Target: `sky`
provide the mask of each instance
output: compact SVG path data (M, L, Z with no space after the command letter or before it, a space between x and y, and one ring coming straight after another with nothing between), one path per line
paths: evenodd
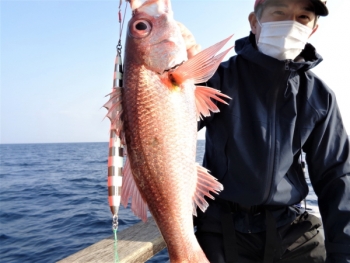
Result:
M118 10L119 0L102 1L82 0L68 0L56 1L48 0L36 1L0 0L1 18L1 44L0 59L1 63L0 124L0 143L45 143L68 142L107 142L109 138L109 120L104 118L107 110L101 107L108 99L104 96L111 91L115 56L119 33ZM346 129L350 132L350 98L349 69L350 53L348 49L349 28L347 18L350 7L350 0L330 0L327 4L331 14L327 17L320 19L318 31L309 39L325 60L312 71L324 80L336 95ZM225 47L233 46L235 40L247 36L250 30L247 18L253 8L254 0L172 0L175 18L189 28L200 45L205 48L233 34L233 38ZM130 19L130 8L127 8L126 20ZM204 133L200 131L199 138L204 138ZM235 54L232 50L226 58Z

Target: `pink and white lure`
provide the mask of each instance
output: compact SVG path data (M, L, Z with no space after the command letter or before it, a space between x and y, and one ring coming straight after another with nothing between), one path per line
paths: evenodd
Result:
M115 129L116 123L111 122L110 131L109 149L108 164L108 199L111 212L113 216L113 229L116 229L118 226L117 219L118 221L118 214L121 198L122 177L123 169L123 161L124 153L122 143L119 137L118 130ZM115 65L113 85L113 93L117 92L117 93L121 92L122 86L122 63L120 54L118 53L115 60ZM115 100L119 100L117 97L116 99L108 102L103 106L107 108L112 107L109 104L115 103L113 107L119 107L120 109L116 111L121 115L121 103ZM115 119L115 116L106 115L111 120Z
M110 129L109 151L108 158L108 200L113 219L112 224L115 240L114 246L115 258L114 262L119 262L117 247L118 214L121 201L121 190L123 182L124 154L125 156L123 144L121 140L120 131L117 127L119 128L121 120L119 120L122 113L122 108L120 96L115 96L115 94L121 94L123 86L123 70L121 54L121 42L122 26L121 6L123 1L120 0L118 16L119 16L120 32L117 48L117 54L115 60L112 91L110 94L110 100L103 106L108 109L114 109L114 112L109 111L107 115L111 122Z

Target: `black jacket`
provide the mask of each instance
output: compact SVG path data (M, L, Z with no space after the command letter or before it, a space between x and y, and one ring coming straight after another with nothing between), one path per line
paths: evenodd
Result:
M221 111L199 122L199 128L206 126L206 145L203 165L224 185L224 189L218 197L247 206L259 205L274 206L291 206L303 200L309 192L300 163L301 148L305 152L311 182L316 193L325 231L327 253L341 253L350 254L350 155L349 140L344 127L334 94L325 83L309 70L320 63L322 59L311 45L307 44L301 55L304 59L300 62L280 61L260 53L255 46L255 38L253 34L236 42L235 48L237 55L222 63L215 74L208 83L208 86L218 89L232 98L228 105L218 105ZM242 232L260 232L264 227L264 218L252 218L248 221L243 218L237 218L235 223L236 229ZM296 214L291 208L275 214L279 225L293 221ZM215 218L218 212L215 203L209 206L207 213ZM200 220L205 221L203 214Z

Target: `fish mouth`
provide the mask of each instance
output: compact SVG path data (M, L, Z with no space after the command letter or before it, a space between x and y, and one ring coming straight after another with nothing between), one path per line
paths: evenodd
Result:
M174 66L170 68L166 69L165 69L161 72L156 72L160 75L164 75L163 74L174 70L183 64L185 61L180 62L182 63L177 64Z
M180 62L182 63L177 64L174 66L170 68L164 70L163 73L168 72L172 70L174 70L178 67L182 65L185 61Z

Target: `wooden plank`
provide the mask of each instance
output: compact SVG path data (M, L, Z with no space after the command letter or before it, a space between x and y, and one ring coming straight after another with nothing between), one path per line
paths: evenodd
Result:
M118 252L120 263L136 263L145 262L166 247L166 245L153 218L151 216L146 223L141 222L118 233ZM92 245L62 260L58 261L58 263L86 263L90 262L103 263L115 263L114 256L114 236L110 237ZM317 205L314 207L308 207L313 209L308 211L308 212L320 218L320 216ZM319 229L323 235L323 226Z
M165 243L153 218L151 216L146 223L141 222L118 233L118 252L120 263L134 263L145 262L166 247ZM114 263L114 236L110 237L92 245L62 260L58 261L58 263L83 263L89 262Z

